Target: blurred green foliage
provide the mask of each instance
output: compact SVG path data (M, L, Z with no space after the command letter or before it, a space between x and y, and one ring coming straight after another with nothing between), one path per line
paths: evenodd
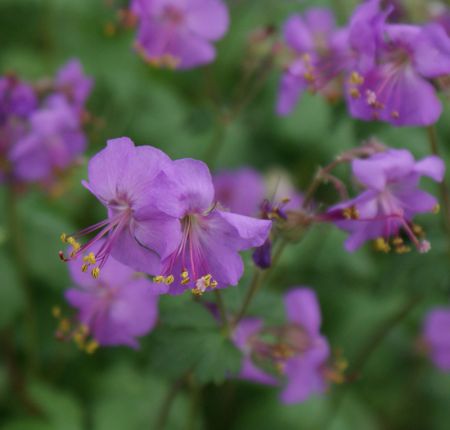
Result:
M418 353L415 344L426 309L438 303L448 303L450 285L449 262L444 238L438 217L428 216L422 219L434 248L428 255L379 255L367 247L351 255L343 251L344 234L328 226L316 226L301 243L290 246L249 311L276 323L284 319L280 293L294 285L311 285L318 293L323 310L323 329L333 347L341 350L351 364L379 325L416 293L425 297L402 324L392 329L364 367L360 381L332 388L327 397L313 399L302 405L284 406L278 402L276 389L227 380L228 373L239 368L241 355L217 329L214 319L202 307L183 296L161 298L161 325L143 341L141 350L103 349L91 357L83 354L71 344L58 343L53 336L56 324L51 315L51 307L63 303L63 291L71 284L65 266L57 259L60 232L71 231L101 219L104 209L79 185L86 172L85 164L73 172L63 196L55 199L35 190L24 195L19 204L17 218L22 233L25 260L18 266L6 245L10 236L6 190L0 191L0 333L3 351L0 360L0 427L5 430L152 429L172 381L194 368L196 384L204 383L203 388L183 389L171 409L168 429L225 429L436 430L448 430L450 419L450 375L441 375ZM30 80L52 75L68 58L79 57L88 73L97 81L88 108L97 120L89 131L89 156L102 148L108 138L127 135L140 144L150 144L164 149L171 156L204 158L220 124L221 117L229 111L233 93L241 76L249 32L266 25L280 26L289 13L322 4L334 7L343 23L355 1L229 0L232 16L230 33L218 45L218 60L208 67L183 73L150 69L132 50L133 31L120 29L111 37L104 29L116 19L116 10L105 1L79 0L0 0L0 71L13 71ZM291 117L279 118L273 113L279 72L274 70L258 95L225 130L221 153L214 168L234 168L248 164L266 173L276 165L288 171L297 187L304 190L318 166L326 164L341 152L374 135L393 147L407 147L419 156L427 154L426 134L419 129L397 129L381 124L366 124L349 119L342 104L329 105L318 96L307 95ZM29 303L19 285L25 271L35 310L38 363L21 378L19 369L26 369L29 348L26 319L30 317ZM228 309L237 309L250 280L247 273L239 286L223 292ZM442 148L449 162L450 108L448 103L438 127ZM318 196L329 203L336 197L332 189L323 186ZM348 168L338 172L348 184ZM22 389L28 398L20 403ZM34 406L42 413L33 417Z

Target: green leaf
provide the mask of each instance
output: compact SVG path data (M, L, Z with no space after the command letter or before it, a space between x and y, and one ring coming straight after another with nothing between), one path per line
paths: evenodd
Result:
M152 352L152 364L156 371L172 378L179 377L191 370L203 382L222 382L228 374L237 372L240 364L240 353L220 331L218 326L215 330L208 329L200 331L194 328L173 329L161 328L154 332L152 338L154 348Z
M174 328L192 328L197 329L214 328L218 326L216 321L211 313L202 305L193 301L185 295L176 297L172 296L161 296L159 308L160 314L160 321L163 326Z
M125 363L120 363L109 368L98 377L96 385L97 389L96 402L93 409L93 429L98 430L139 430L145 428L152 428L157 419L160 410L170 386L154 375L145 370L136 369ZM187 402L183 393L178 393L171 408L166 429L177 429L181 428L187 414Z
M48 421L54 429L63 430L78 430L82 429L82 410L76 399L70 394L39 382L36 382L29 385L29 395L42 410Z

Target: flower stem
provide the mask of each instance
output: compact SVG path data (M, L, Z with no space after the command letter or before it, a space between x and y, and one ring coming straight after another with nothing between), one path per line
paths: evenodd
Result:
M409 297L407 301L401 305L399 309L392 314L377 327L369 337L367 342L356 355L351 369L352 371L348 377L348 381L351 382L359 379L364 368L374 353L383 342L392 330L404 320L409 314L424 298L424 294L416 294ZM348 391L341 392L332 405L330 412L327 416L326 421L320 428L325 429L331 428L336 417Z
M168 390L163 400L155 425L150 428L157 430L164 430L166 427L167 421L174 401L177 395L185 383L188 377L188 374L184 374L171 385Z
M232 326L236 326L239 322L245 315L248 309L253 298L261 286L262 276L262 271L256 267L248 290L241 307L233 321Z
M20 223L20 219L17 206L17 196L12 184L6 187L6 199L7 215L9 238L9 244L16 268L19 284L25 297L26 305L24 319L24 323L27 336L27 350L28 370L34 373L38 367L38 342L36 321L32 289L30 285L31 282L28 275L27 260L24 252L25 248Z
M449 247L450 250L450 191L445 179L440 183L440 189L441 199L443 206L443 218L444 226L448 235ZM440 157L437 133L434 126L430 126L426 128L431 151L433 155Z

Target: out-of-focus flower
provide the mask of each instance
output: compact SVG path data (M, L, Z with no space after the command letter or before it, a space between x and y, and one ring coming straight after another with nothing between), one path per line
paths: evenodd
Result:
M72 59L59 70L56 77L54 85L56 91L60 92L67 96L68 100L78 111L82 111L85 103L92 89L93 83L93 79L85 75L80 61L76 59Z
M213 176L214 187L215 191L215 199L223 208L235 213L248 216L256 216L260 206L266 195L265 185L262 176L255 170L248 168L243 168L235 171L223 171L218 173Z
M236 345L244 354L244 359L239 377L265 384L282 384L284 388L281 394L281 398L284 403L296 403L306 401L311 395L323 393L327 389L326 372L326 364L330 354L328 342L320 333L321 317L320 308L315 294L310 288L294 288L286 294L284 300L288 322L284 325L279 327L265 327L260 319L249 318L241 321L236 328L233 335L233 339Z
M340 85L335 81L347 67L351 57L347 40L347 29L336 29L334 17L331 11L327 9L315 8L306 12L304 16L296 15L289 18L284 27L284 38L287 45L294 53L294 59L285 70L280 85L276 112L280 115L287 115L292 111L303 92L308 89L321 92L330 100L340 96Z
M437 199L419 188L419 181L422 176L427 176L438 182L443 180L445 169L444 161L434 155L415 162L413 155L407 150L397 150L391 149L384 152L378 153L366 159L355 159L352 163L352 170L356 180L366 189L359 196L330 208L326 216L330 220L334 221L338 227L348 232L349 236L345 243L345 248L352 253L366 241L375 239L376 249L387 252L393 247L398 254L410 251L404 239L408 240L421 252L427 252L430 248L429 242L424 239L424 232L421 227L413 223L413 219L416 214L436 211L438 207Z
M131 10L138 18L138 33L135 46L140 54L152 65L180 69L189 69L212 62L215 57L215 49L212 43L222 38L228 28L229 20L227 7L222 0L134 0L131 4Z
M450 39L439 24L429 24L422 27L413 25L399 24L389 24L385 22L389 12L381 12L379 0L369 0L357 8L350 27L350 43L355 52L360 58L347 83L347 98L351 114L357 118L365 120L382 120L398 126L425 126L435 123L442 112L442 107L430 80L450 73Z
M440 370L448 372L450 371L450 308L436 308L429 312L424 321L423 336L432 361Z
M434 22L440 24L445 30L448 35L450 35L450 8L443 3L438 1L427 2L427 7L430 19Z
M11 148L27 131L27 121L32 112L36 109L38 101L33 89L29 84L22 82L17 78L13 76L0 77L0 180L11 171L10 161L8 156Z
M243 215L256 216L265 220L283 221L287 220L289 211L300 210L304 198L294 188L285 173L278 171L269 173L266 181L258 172L249 168L244 168L236 171L223 171L213 176L215 192L215 199L223 208L235 213ZM269 236L262 245L256 248L253 254L253 260L258 267L267 268L271 266L272 241Z
M173 162L173 177L176 182L174 189L176 200L170 213L178 218L181 226L182 235L175 243L175 249L173 253L163 260L163 269L160 276L155 277L155 281L167 284L167 291L171 294L179 294L190 288L194 294L200 294L212 288L221 288L237 284L243 272L243 264L239 251L259 246L267 239L271 226L271 221L252 218L219 209L215 203L213 182L208 168L203 162L190 159L181 159ZM163 236L159 235L162 241Z
M103 266L101 278L95 279L88 274L79 270L79 261L75 260L70 262L70 272L76 287L66 291L65 296L70 305L79 310L77 320L84 326L85 330L76 329L76 340L80 346L86 343L88 352L91 348L95 348L95 344L84 342L89 335L101 346L112 346L123 345L135 348L139 346L136 338L147 334L156 324L158 313L157 303L158 299L151 282L142 275L135 272L130 268L111 258ZM105 243L100 241L90 250L94 255ZM89 258L89 254L84 257Z
M57 172L66 168L70 165L84 152L86 145L86 138L80 126L80 121L78 116L64 97L60 95L54 95L47 100L45 105L31 114L28 133L20 139L11 149L9 157L13 165L14 177L21 181L30 182L40 181L48 184Z
M3 125L8 118L11 117L27 118L37 106L37 98L31 85L21 81L13 76L0 77L0 125Z
M107 147L94 156L89 162L88 171L89 181L82 184L107 208L108 218L77 233L70 235L62 234L62 241L71 244L73 249L69 257L60 256L63 260L75 259L105 237L101 247L86 260L82 267L84 272L91 266L91 274L96 278L110 256L136 270L151 274L158 273L161 269L161 260L172 253L181 236L178 219L163 213L159 208L165 206L170 198L167 192L167 177L165 172L171 168L171 160L161 150L148 146L135 146L131 140L125 137L108 141ZM97 235L83 245L78 242L78 238L98 230Z
M20 81L14 76L0 77L0 175L12 181L23 182L37 182L51 189L57 185L60 174L78 159L85 149L86 139L82 128L84 105L92 86L92 80L84 75L79 60L72 60L60 70L54 80L44 80L36 84L35 88L28 84Z

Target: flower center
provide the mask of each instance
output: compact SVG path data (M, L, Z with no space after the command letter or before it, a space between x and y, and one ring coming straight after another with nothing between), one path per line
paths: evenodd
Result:
M207 260L201 241L202 230L206 229L204 216L199 214L188 214L181 220L182 230L182 239L176 251L169 256L163 270L162 274L153 278L153 282L160 283L171 284L176 280L182 285L189 286L195 295L202 295L206 290L215 288L219 284L213 278L209 271Z

